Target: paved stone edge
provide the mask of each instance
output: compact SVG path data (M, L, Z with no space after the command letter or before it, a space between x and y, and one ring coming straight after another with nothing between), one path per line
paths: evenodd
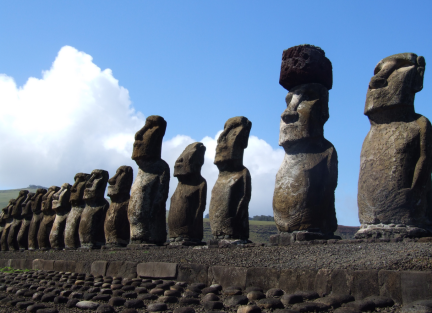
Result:
M294 293L298 291L315 291L322 295L334 293L351 294L357 301L373 295L378 295L390 297L397 303L404 304L423 299L432 298L432 271L404 271L380 270L310 269L248 268L244 267L216 266L209 266L198 264L184 264L160 262L153 262L141 263L122 261L96 261L92 262L36 259L0 259L0 268L7 267L18 269L27 269L62 272L73 272L97 275L130 278L138 277L156 279L172 279L189 283L219 284L224 287L237 286L244 288L254 286L267 290L271 288L279 288L288 293Z

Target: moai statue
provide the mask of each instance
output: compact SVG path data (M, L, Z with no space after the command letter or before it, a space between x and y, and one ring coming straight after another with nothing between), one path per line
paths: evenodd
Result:
M34 201L34 199L35 193L29 192L27 195L26 199L22 205L22 221L20 229L18 233L17 239L19 248L21 250L27 250L28 248L28 238L29 230L33 214L32 209L32 205Z
M281 117L280 126L279 145L285 149L285 156L276 176L273 204L274 219L283 242L278 243L282 244L297 241L334 238L333 234L337 227L334 192L337 185L338 169L337 153L332 143L325 139L323 128L329 117L328 100L328 91L332 86L332 66L322 49L311 45L300 45L288 49L283 52L279 84L289 91L285 99L287 106Z
M8 237L10 228L13 221L13 218L11 214L14 206L15 206L16 202L17 202L16 199L10 199L9 202L8 206L2 209L3 213L3 218L4 226L0 240L0 244L2 252L3 251L7 251L9 250L8 245Z
M86 204L81 216L81 220L79 226L79 236L81 248L86 249L94 249L101 248L105 243L104 224L106 215L109 205L108 201L103 197L107 186L109 176L108 171L97 169L92 171L91 175L86 184L83 198Z
M67 217L66 222L64 234L65 249L76 249L80 247L79 231L79 227L81 216L85 206L84 195L84 191L86 187L87 182L91 175L84 173L77 173L74 178L74 184L71 189L70 200L71 205L71 209Z
M38 245L40 250L48 250L51 248L49 240L49 236L56 216L55 212L52 208L53 197L55 193L59 191L61 187L55 186L51 186L47 192L47 198L42 203L42 211L43 217L41 222L39 228L37 236Z
M216 153L214 164L219 168L219 173L218 178L212 190L209 212L211 230L215 240L225 240L221 243L233 244L247 243L249 236L249 220L248 207L251 196L251 177L248 169L243 166L243 159L244 149L247 148L249 136L252 124L246 117L239 116L228 119L224 126L224 130L220 135L217 141Z
M187 146L175 163L174 168L174 175L178 180L177 188L171 198L170 209L168 219L169 238L170 244L180 244L195 245L201 243L203 236L203 214L206 204L207 186L207 182L201 175L201 168L204 163L204 157L206 148L200 141Z
M108 193L107 193L111 200L111 202L105 220L104 228L107 247L125 246L129 243L130 237L130 228L127 213L130 196L130 191L133 180L133 169L129 166L120 166L117 170L115 175L109 180Z
M12 209L11 216L14 219L9 229L8 239L7 239L9 251L14 251L19 250L18 241L18 234L21 227L22 221L22 209L23 204L27 198L29 191L27 190L20 190L18 198L17 197L16 202Z
M132 159L138 164L138 174L132 186L130 199L128 209L128 218L130 225L130 244L163 244L166 240L166 202L168 195L169 187L170 171L169 167L165 161L161 159L162 140L166 129L167 123L161 116L149 116L146 120L144 127L136 133L133 148Z
M415 112L414 107L415 93L423 89L423 80L425 68L425 58L412 53L402 53L387 57L380 61L375 68L374 75L371 79L368 88L364 113L369 119L371 127L363 143L360 160L360 172L358 186L358 204L361 229L356 233L356 238L378 238L415 237L430 236L432 228L432 197L431 182L432 160L432 131L431 124L427 118Z
M40 225L43 218L42 207L42 203L48 198L47 190L42 188L38 188L36 192L32 199L32 209L33 215L30 224L28 236L28 250L35 250L39 248L38 243L37 237Z
M72 185L65 183L61 186L60 190L53 195L52 209L53 209L56 215L50 234L49 239L51 248L57 250L61 250L65 247L64 240L64 234L66 223L67 218L71 208L70 200L71 190Z

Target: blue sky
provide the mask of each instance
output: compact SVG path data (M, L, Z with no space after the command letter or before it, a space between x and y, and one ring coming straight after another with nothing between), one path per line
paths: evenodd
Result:
M286 106L284 99L287 92L278 83L282 51L292 46L307 43L321 47L333 65L333 88L330 92L330 118L325 127L325 136L337 149L339 160L339 179L336 194L336 207L339 224L358 225L356 199L361 145L369 129L369 121L363 114L367 86L376 64L384 57L401 52L412 52L425 57L427 64L432 58L431 1L357 1L234 1L45 1L21 2L0 0L0 32L1 44L0 73L14 80L18 91L30 78L43 79L42 71L49 71L63 46L69 46L92 57L92 62L102 70L110 69L119 86L127 90L129 99L128 114L138 114L137 126L145 117L155 114L163 116L168 123L165 139L168 147L179 145L170 162L174 162L187 142L201 140L208 137L214 140L228 118L243 115L252 121L251 135L271 146L273 154L281 155L278 146L279 118ZM13 145L27 145L21 138L32 136L32 132L11 134L13 128L3 129L3 141L10 144L0 148L0 189L23 187L29 184L61 185L65 181L72 182L74 171L92 171L72 165L77 156L53 161L53 151L70 156L72 152L61 148L75 131L68 132L68 137L50 138L54 132L45 131L38 140L53 143L38 154L31 149L18 149ZM274 180L274 168L263 173L271 178L255 178L251 168L253 191L261 197L259 201L251 200L251 214L271 214L272 185L264 194L259 194L261 183ZM100 166L94 159L108 158L104 164L113 176L116 168L114 159L134 166L130 159L110 158L109 152L85 152L86 145L72 139L76 144L70 151L80 150L85 155L79 162ZM417 112L431 118L432 79L426 66L424 88L416 97L415 107ZM123 124L115 120L116 114L99 115L94 112L103 112L104 103L94 102L102 111L88 111L103 138L104 128L122 130ZM31 104L55 118L67 110L65 102L58 101L55 106L45 107L43 101ZM264 155L254 162L275 163L278 157L268 158ZM42 175L36 168L52 171L52 175ZM125 118L125 124L131 127L126 134L136 131ZM23 164L28 164L28 170L21 172ZM177 180L172 178L171 193ZM86 112L86 106L82 104L80 112ZM23 109L18 116L25 115L28 110ZM90 130L83 136L92 137ZM4 99L0 106L9 105ZM116 95L107 93L106 99ZM67 123L80 123L72 119Z

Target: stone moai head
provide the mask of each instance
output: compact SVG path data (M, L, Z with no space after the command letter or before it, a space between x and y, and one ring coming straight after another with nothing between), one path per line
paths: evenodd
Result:
M42 204L43 198L46 194L47 192L47 190L43 188L38 188L34 196L32 198L32 206L31 208L33 213L36 214L40 213L42 208Z
M4 208L2 209L3 215L3 219L7 219L11 217L11 213L17 201L15 200L17 199L10 199L8 205Z
M28 190L20 190L18 198L17 197L16 202L14 205L11 213L12 217L13 217L17 218L21 216L22 210L22 205L26 199L29 192Z
M302 139L319 137L323 137L323 125L329 119L328 102L328 92L332 87L332 65L329 59L325 57L325 53L321 48L310 45L300 45L289 48L283 52L279 84L289 91L286 100L287 108L281 116L280 129L279 145L286 148Z
M176 161L174 167L174 177L177 177L179 179L186 176L200 176L201 168L204 163L204 157L206 148L203 144L199 142L195 142L187 146L185 149Z
M47 193L43 196L42 201L42 211L44 214L48 214L51 213L52 209L52 203L54 194L60 190L60 187L56 186L51 186L47 191Z
M296 86L291 89L286 97L287 108L281 116L279 143L280 146L286 146L296 142L299 140L308 138L323 137L323 126L329 117L328 100L328 91L323 85L314 83Z
M329 59L325 57L325 53L321 48L311 45L306 44L304 45L295 46L283 51L279 84L289 91L294 87L300 85L313 83L317 83L321 84L329 90L332 88L332 65Z
M71 186L70 201L72 206L77 206L82 205L85 203L83 199L84 193L84 189L85 191L87 181L90 177L90 175L86 173L77 173L74 178L74 183L72 187Z
M374 70L374 75L371 79L368 88L364 113L370 118L377 112L381 112L387 109L392 109L396 107L413 107L415 94L423 89L423 81L426 63L423 56L418 56L413 53L402 53L390 56L380 61L376 66Z
M246 117L240 116L228 119L225 124L224 128L217 141L216 154L214 164L218 167L220 171L229 170L237 170L238 168L243 166L243 159L244 149L247 148L249 136L252 124Z
M104 199L104 194L107 186L109 175L107 171L98 169L92 171L90 177L86 183L86 187L84 193L83 199L87 201L99 201Z
M34 202L34 197L35 193L29 192L25 200L22 205L22 216L32 215L32 206Z
M167 124L163 117L154 115L147 118L144 127L135 134L135 140L133 145L133 149L132 158L139 165L138 161L143 161L156 160L161 158L162 140L165 134Z
M133 180L133 171L132 167L128 166L120 166L117 170L115 175L109 179L108 184L109 182L108 191L108 195L112 200L114 199L127 197L130 195L130 191Z
M70 208L71 185L67 183L64 183L59 190L53 195L52 208L56 212L60 209L66 209L66 210Z

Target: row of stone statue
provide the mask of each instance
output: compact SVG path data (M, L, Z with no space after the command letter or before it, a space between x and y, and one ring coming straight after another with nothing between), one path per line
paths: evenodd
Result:
M40 189L34 195L24 191L3 210L1 244L2 250L22 248L92 248L104 245L163 244L166 240L166 206L170 175L169 166L161 158L162 140L168 123L161 116L150 116L142 129L136 132L132 156L138 166L138 174L132 186L132 168L121 166L109 181L108 195L111 199L111 205L103 198L108 179L108 171L94 170L91 175L77 173L74 186L51 187L48 191ZM363 144L360 161L360 174L358 192L359 215L362 226L356 237L426 236L432 232L432 127L428 119L414 112L414 94L422 89L425 66L425 59L412 53L401 53L385 58L378 63L368 87L364 113L370 120L371 128ZM332 65L321 48L309 45L291 47L283 52L280 76L280 84L289 91L285 99L287 106L281 117L279 143L285 150L284 160L276 176L273 205L276 226L281 233L307 232L309 239L332 238L337 226L334 195L338 176L338 162L335 148L324 136L323 126L329 117L329 91L332 87ZM210 205L210 227L215 239L246 243L249 236L248 207L251 196L251 175L243 165L243 154L247 144L252 123L245 117L234 117L227 121L217 143L215 163L219 170L219 176L212 190ZM174 164L174 176L180 181L172 197L168 221L169 239L172 244L181 243L199 244L203 236L203 214L206 203L206 182L201 173L206 147L201 143L195 143L188 146Z
M427 118L414 111L414 94L422 90L426 62L424 58L413 53L401 53L384 58L376 66L368 87L364 112L372 125L363 143L360 159L360 171L358 187L358 204L361 227L355 238L368 238L418 237L432 235L432 193L431 182L432 160L432 126ZM310 232L309 238L330 238L337 227L334 200L334 192L337 184L338 168L337 154L333 145L324 138L323 127L329 117L328 102L328 92L332 87L332 65L321 48L310 45L299 45L283 51L279 84L289 91L285 99L287 106L281 117L279 143L285 150L285 157L277 174L273 200L274 217L278 230L283 233Z
M133 172L131 166L121 166L110 180L107 171L95 170L90 174L76 173L74 186L66 183L59 187L53 186L48 189L38 189L35 194L21 189L18 199L12 199L4 210L0 222L1 250L34 249L56 249L99 248L104 245L109 246L124 246L128 244L163 244L166 240L166 202L168 195L170 172L169 166L161 158L162 139L165 133L166 123L161 116L150 116L141 130L136 133L132 158L139 166L137 178L132 186ZM219 177L212 191L212 197L210 205L210 221L213 235L217 239L246 243L249 235L248 206L251 195L251 178L249 172L243 165L243 152L247 145L251 123L246 117L236 117L228 120L218 141L215 162L220 171ZM201 168L204 162L205 146L199 142L188 145L176 162L174 168L174 176L178 178L178 185L172 197L168 221L169 237L170 244L201 244L203 236L203 214L206 206L207 186L206 180L201 176ZM108 195L111 200L111 204L103 197L108 183Z

